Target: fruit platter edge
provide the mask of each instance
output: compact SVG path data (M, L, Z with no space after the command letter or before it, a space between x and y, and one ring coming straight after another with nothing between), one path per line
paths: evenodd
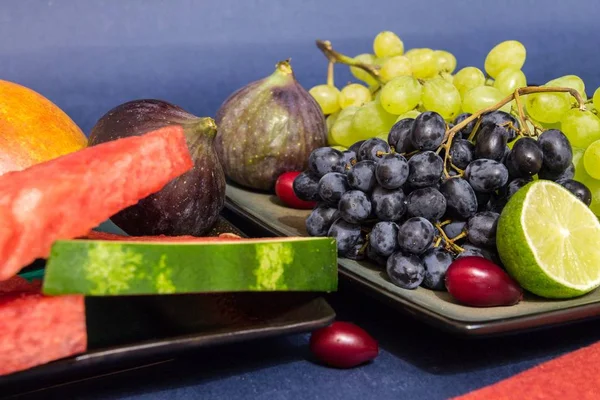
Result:
M454 333L478 336L512 333L557 325L600 316L600 289L583 296L567 300L549 300L529 294L518 305L497 307L477 308L464 306L455 302L447 292L435 291L420 287L414 290L408 290L395 286L386 276L384 269L368 261L355 261L344 258L338 258L340 277L350 279L375 296L381 298L431 324ZM311 210L300 210L283 206L275 195L247 190L228 182L226 208L250 223L257 225L261 232L275 236L308 236L305 226L305 220Z
M73 384L80 381L154 365L195 349L290 334L308 332L329 325L335 318L335 312L323 297L314 293L225 293L221 294L196 294L173 296L131 296L110 298L90 297L86 299L86 314L89 345L87 352L80 355L55 361L6 376L0 377L1 398L49 389L57 385ZM221 217L206 236L217 236L222 233L234 233L245 236L243 232L225 218ZM30 279L40 278L44 272L38 267L33 267L21 275ZM100 225L99 230L111 233L123 233L115 225L108 221ZM192 310L204 310L203 314L194 314Z

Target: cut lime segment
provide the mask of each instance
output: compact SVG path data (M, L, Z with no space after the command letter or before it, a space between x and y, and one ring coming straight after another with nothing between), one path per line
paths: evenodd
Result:
M537 180L522 188L511 198L500 216L497 233L497 245L500 257L507 270L524 288L537 295L550 298L566 298L575 297L589 292L600 285L600 223L588 207L568 191L558 184L544 180Z

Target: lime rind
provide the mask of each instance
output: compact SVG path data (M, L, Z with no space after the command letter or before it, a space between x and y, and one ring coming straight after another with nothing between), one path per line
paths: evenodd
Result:
M587 293L600 285L600 224L590 209L564 188L550 181L538 180L519 190L510 200L503 211L498 223L497 244L500 257L508 272L527 290L540 296L551 298L571 298Z

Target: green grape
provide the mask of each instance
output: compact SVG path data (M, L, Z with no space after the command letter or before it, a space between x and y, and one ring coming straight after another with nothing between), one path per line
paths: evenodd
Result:
M577 174L574 179L580 182L586 186L590 190L592 197L592 201L589 207L596 216L600 217L600 180L594 179L586 173L584 174L586 175L577 177ZM577 172L577 166L575 171Z
M457 61L454 55L449 52L442 50L434 50L434 56L436 60L437 66L437 72L444 72L451 73L455 70L457 65Z
M482 71L475 67L465 67L458 71L454 76L453 83L463 97L466 92L476 87L484 86L485 82L485 77Z
M348 148L344 146L336 145L332 146L331 147L337 150L342 152L348 150Z
M388 113L399 115L415 108L421 99L422 88L417 79L411 76L402 76L393 79L384 86L381 91L380 100L382 106Z
M340 111L338 111L330 115L326 118L326 122L327 130L330 131L331 129L331 128L337 119L340 113Z
M379 72L381 80L385 83L396 77L401 76L407 76L412 75L412 69L411 64L408 58L404 56L395 56L389 58L383 63Z
M526 57L526 50L522 43L514 40L510 40L499 43L491 50L486 57L484 65L486 71L491 77L496 78L501 71L508 68L520 69L523 67Z
M419 114L420 116L421 112L415 109L410 111L409 111L397 117L396 122L397 122L403 119L410 118L416 118Z
M600 107L600 88L597 88L594 93L593 96L592 100L594 108L599 111Z
M527 95L525 99L526 110L528 114L536 120L545 123L553 123L561 120L564 114L570 109L571 105L569 99L569 94L565 93L555 93L536 93Z
M462 111L469 113L475 113L483 109L491 106L497 103L505 97L498 89L490 86L479 86L470 90L464 94L462 104ZM511 107L510 102L500 108L501 111L510 112Z
M585 84L582 79L575 75L566 75L547 82L544 86L559 87L565 87L569 88L574 89L581 95L584 101L587 100L587 95L585 89ZM573 98L571 99L574 103L577 100Z
M461 108L461 97L459 91L455 88L453 84L446 81L443 78L439 77L426 81L423 86L422 99L424 108L429 111L434 111L441 115L445 120L453 120L457 115Z
M421 49L413 49L409 52L407 52L405 56L410 60L414 77L421 79L426 79L434 76L437 72L437 60L434 56L434 50L427 48Z
M505 96L512 94L517 88L525 87L527 86L527 82L525 74L520 70L515 69L511 68L507 68L500 72L493 83L493 87L497 88L501 93Z
M596 179L600 179L600 139L590 144L585 151L583 159L584 161L584 166L586 171L592 178Z
M363 69L356 67L350 67L350 71L355 78L365 82L368 86L372 86L378 83L376 79ZM353 58L354 61L360 62L364 64L374 65L376 58L374 54L364 53L366 54L361 54Z
M383 132L389 132L389 131L395 122L396 116L387 112L380 103L373 101L361 107L352 117L352 141L350 145L360 140L372 138ZM347 143L340 142L341 145L346 145Z
M359 106L350 106L343 109L339 112L338 117L339 119L344 118L349 116L353 116L360 108Z
M340 109L339 102L339 97L340 91L336 87L325 84L315 86L309 90L309 92L317 102L325 115L333 114Z
M354 140L354 136L352 128L352 122L353 116L342 118L338 118L336 122L332 127L330 134L328 136L328 145L341 145L346 147L350 146L358 140Z
M454 76L450 73L446 72L440 72L440 74L439 74L441 78L450 83L453 84L454 80Z
M565 113L560 123L562 132L566 135L573 147L586 148L594 142L600 139L600 119L595 115L589 111L582 111L576 108L574 108Z
M352 106L361 106L366 103L372 100L370 90L366 87L362 85L354 83L346 86L341 90L339 97L339 104L342 109Z
M373 44L373 48L374 52L377 57L386 57L400 55L404 54L404 45L401 39L394 33L390 31L383 31L378 34L375 38Z

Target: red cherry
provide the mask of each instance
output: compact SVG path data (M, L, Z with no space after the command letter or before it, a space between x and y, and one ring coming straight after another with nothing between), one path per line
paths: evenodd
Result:
M324 363L337 368L351 368L372 360L377 357L379 351L378 344L365 330L351 323L345 322L335 322L331 325L313 332L310 339L310 349L317 359Z
M475 256L469 256L457 259L450 265L446 273L445 280L445 285L449 293L459 302L466 305L478 307L501 306L507 306L516 304L523 298L523 293L522 289L502 268L490 261L484 258Z
M316 202L300 200L293 191L293 183L295 179L301 172L295 171L282 173L278 178L275 185L275 191L278 198L288 207L299 209L310 209L315 208Z

